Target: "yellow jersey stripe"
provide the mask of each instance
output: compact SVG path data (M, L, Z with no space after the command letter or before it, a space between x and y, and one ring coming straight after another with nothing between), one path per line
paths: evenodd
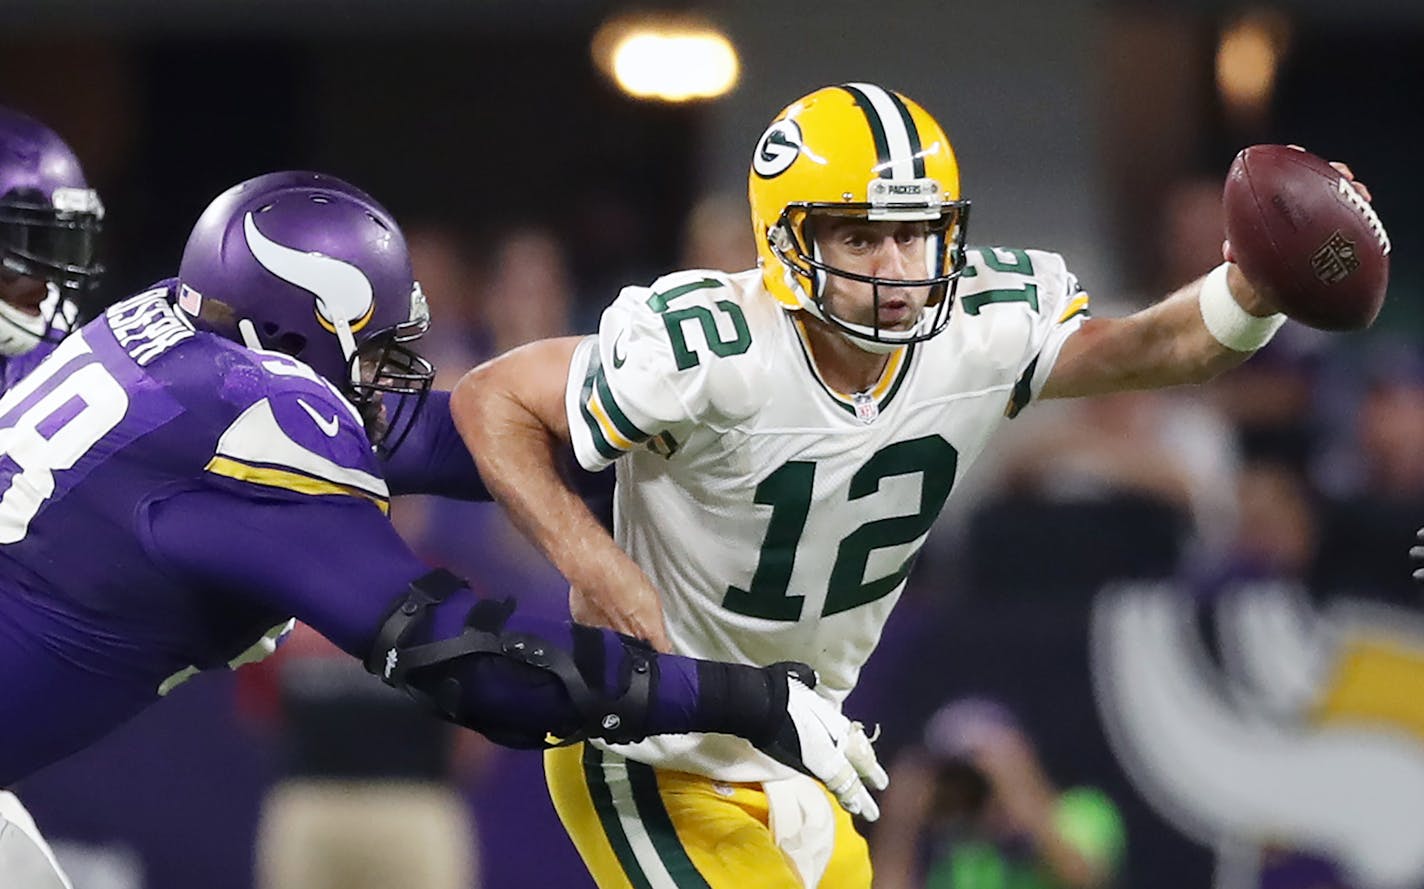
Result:
M907 347L902 346L893 352L880 379L870 393L873 399L879 400L885 395L898 373L907 352Z
M854 395L842 393L831 386L825 381L815 363L813 351L802 321L798 318L793 318L793 323L800 339L811 370L822 387L830 396L853 411L855 402ZM878 401L891 389L909 351L909 346L902 346L893 351L880 377L870 391L871 397Z
M375 504L385 513L389 514L389 501L357 488L320 479L293 471L247 464L226 457L216 456L204 467L207 472L253 484L281 489L312 496L329 495L345 495L367 500Z
M1064 323L1078 313L1086 309L1089 303L1089 295L1085 293L1081 293L1073 298L1057 320L1059 324Z
M619 431L606 412L603 406L600 394L595 389L588 401L588 406L598 423L608 442L621 450L626 451L632 450L637 444L626 437Z

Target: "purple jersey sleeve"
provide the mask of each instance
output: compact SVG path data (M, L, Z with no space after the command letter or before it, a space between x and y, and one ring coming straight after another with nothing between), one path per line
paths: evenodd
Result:
M450 410L450 391L434 391L416 415L408 435L392 455L382 463L382 472L392 495L425 494L469 501L491 501L492 497L479 475L476 463L456 429ZM569 453L561 469L579 495L591 501L597 513L610 507L615 474L611 472L590 473L579 466Z
M0 357L0 394L9 389L38 365L54 350L54 342L42 342L33 349L22 355L6 357Z
M348 653L364 659L393 600L407 589L411 581L430 570L405 545L379 507L367 500L339 495L282 499L243 497L239 493L213 490L182 493L150 507L150 544L156 554L198 588L216 589L276 613L294 617L310 625Z
M429 494L470 501L489 501L491 497L479 475L474 459L466 448L454 424L450 409L450 392L437 390L429 395L424 405L415 416L406 438L381 467L392 494ZM398 414L399 406L391 413Z
M350 654L364 661L393 606L429 568L414 556L376 505L354 498L338 496L290 500L251 500L216 491L182 493L154 507L150 522L150 544L165 562L196 586L249 600L251 605L301 619ZM657 658L660 674L647 717L649 733L716 731L763 722L743 715L763 702L718 700L713 708L701 692L704 677L740 668L651 652L608 630L599 630L597 675L587 677L606 693L627 683L629 657ZM499 738L570 734L584 720L555 676L503 656L466 659L455 666L469 710L482 714L476 727ZM466 616L479 597L464 587L437 608L418 642L454 637L464 629ZM573 625L514 614L505 629L539 637L568 653L576 649Z

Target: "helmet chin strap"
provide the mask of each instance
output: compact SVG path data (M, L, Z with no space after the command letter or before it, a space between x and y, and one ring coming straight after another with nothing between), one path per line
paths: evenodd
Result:
M359 363L351 361L356 352L356 345L349 323L345 318L337 317L333 324L344 358L349 367L350 378L349 382L354 385L361 383Z
M900 348L906 344L889 341L880 341L863 338L847 331L839 331L844 338L863 351L874 354L888 354Z
M251 320L247 318L242 318L237 323L238 330L244 345L248 348L256 350L260 350L264 349L256 331L255 326Z
M333 325L345 359L350 366L351 383L355 384L360 382L360 367L351 360L357 349L349 323L344 319L337 319ZM237 326L244 345L251 349L260 350L265 349L250 318L238 319ZM4 346L0 344L0 350Z

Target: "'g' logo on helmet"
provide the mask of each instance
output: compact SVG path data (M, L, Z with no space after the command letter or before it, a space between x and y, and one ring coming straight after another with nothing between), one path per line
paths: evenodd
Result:
M772 178L786 171L800 154L802 143L802 135L799 125L792 119L783 119L772 124L760 140L753 156L753 169L756 174L764 178Z

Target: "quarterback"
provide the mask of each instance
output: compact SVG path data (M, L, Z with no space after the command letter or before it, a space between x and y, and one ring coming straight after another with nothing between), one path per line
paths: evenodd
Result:
M533 343L470 372L452 396L455 420L493 495L570 580L575 618L616 628L678 653L761 665L792 657L817 669L822 693L839 703L854 686L934 520L993 432L1032 401L1199 382L1239 363L1268 340L1285 318L1230 262L1150 308L1122 319L1089 319L1089 297L1058 254L1036 250L965 246L969 214L952 148L939 124L910 98L871 84L851 83L818 90L792 103L773 120L753 151L748 189L760 267L745 272L685 271L621 292L603 314L597 335ZM550 792L565 825L600 887L866 887L872 882L869 856L848 815L831 806L823 790L736 739L689 735L625 744L594 742L545 755ZM614 535L605 533L553 471L565 442L588 470L617 465Z
M860 729L807 687L811 671L792 663L753 667L663 655L611 631L539 620L519 613L514 599L483 598L445 571L430 571L401 541L385 515L392 482L378 458L431 433L419 420L435 370L409 347L425 332L429 317L400 230L386 211L360 190L330 177L296 171L256 177L220 195L197 221L176 277L117 304L68 337L0 399L0 675L0 787L87 746L201 669L239 665L268 653L290 618L300 619L440 715L510 745L538 747L584 737L629 741L664 732L731 732L840 789L846 806L873 817L876 809L860 778L884 782ZM0 797L0 885L64 886L13 798ZM405 489L421 489L420 467L441 448L421 446L422 456L403 469ZM467 466L469 457L452 428L453 450Z

